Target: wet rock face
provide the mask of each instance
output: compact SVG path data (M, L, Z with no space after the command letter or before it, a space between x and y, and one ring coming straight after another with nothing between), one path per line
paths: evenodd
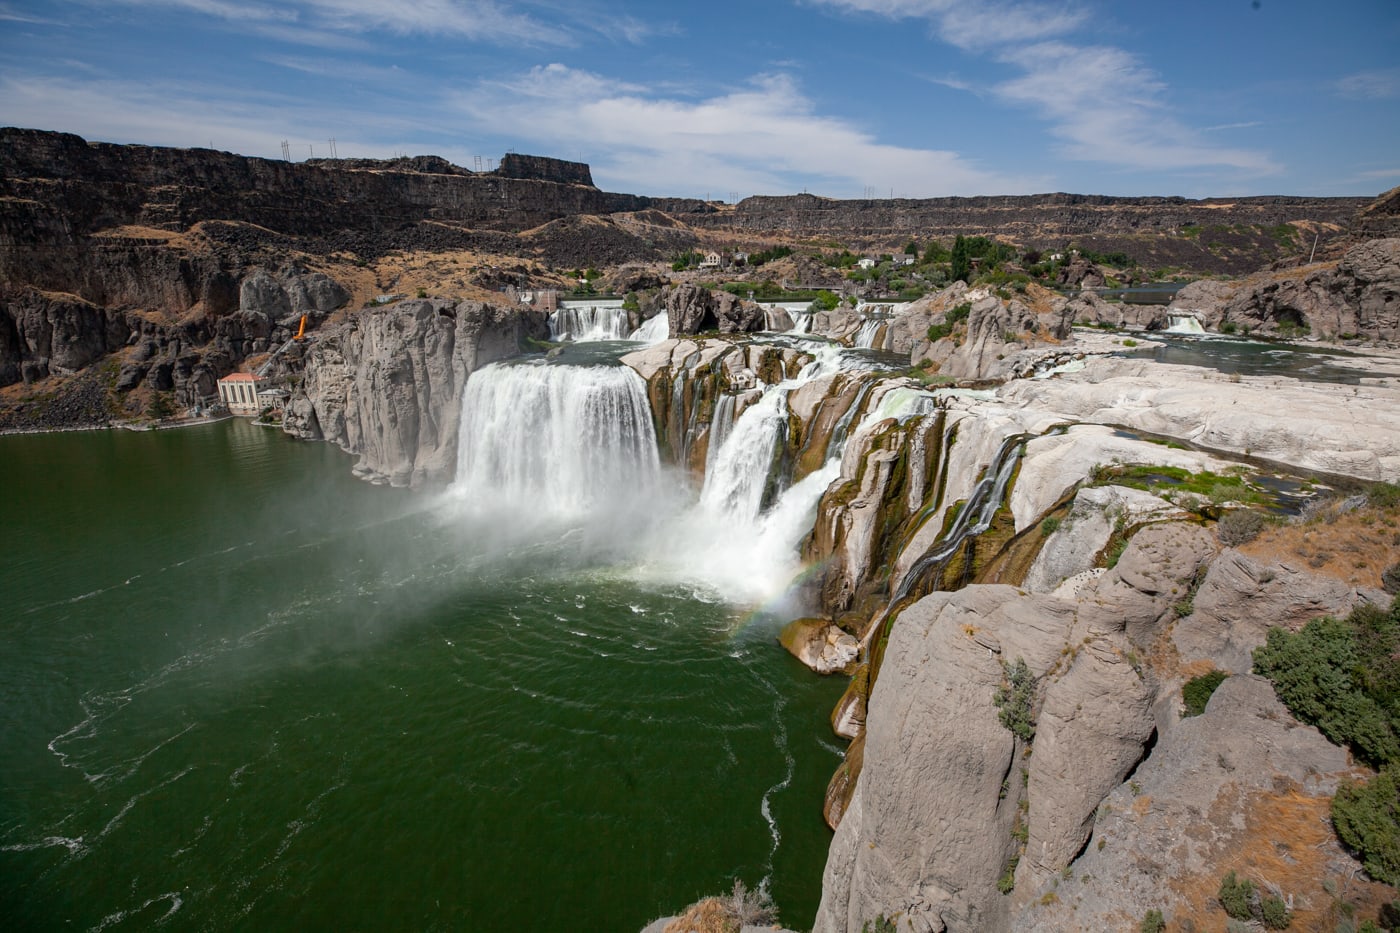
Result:
M302 438L331 441L359 457L355 473L368 480L396 485L443 484L455 475L462 389L470 373L490 363L518 354L525 338L543 339L549 332L544 314L472 302L453 303L441 300L410 300L369 312L322 334L307 354L304 380L288 404L283 430Z

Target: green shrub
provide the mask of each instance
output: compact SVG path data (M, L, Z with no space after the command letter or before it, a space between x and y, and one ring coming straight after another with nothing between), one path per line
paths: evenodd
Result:
M1344 785L1338 789L1332 803L1332 819L1339 838L1359 855L1366 870L1376 880L1392 885L1400 884L1400 791L1394 774L1386 769L1369 782Z
M1246 509L1236 509L1222 515L1217 525L1217 535L1222 543L1233 548L1256 539L1265 527L1265 518L1260 512Z
M1367 499L1372 506L1379 508L1392 508L1400 505L1400 485L1382 482L1373 485L1367 491Z
M1004 895L1010 893L1014 890L1015 884L1014 879L1015 869L1018 863L1018 859L1013 858L1010 864L1002 876L998 879L997 886L998 892Z
M1218 900L1228 916L1240 920L1253 920L1252 906L1256 888L1249 878L1239 879L1234 871L1230 871L1222 880L1218 893Z
M932 325L928 328L927 335L930 342L936 342L949 336L952 331L952 325L945 323Z
M1040 530L1043 536L1048 537L1058 530L1061 525L1061 519L1056 516L1047 516L1040 524Z
M1281 899L1271 895L1261 897L1259 904L1259 918L1268 929L1279 930L1285 929L1291 924L1292 914L1287 908L1285 902Z
M1140 933L1163 933L1166 926L1165 920L1161 910L1154 908L1148 910L1140 923L1139 928Z
M955 324L967 319L969 317L972 306L970 302L962 302L949 311L945 315L945 321L950 324Z
M1185 707L1184 717L1195 716L1203 713L1211 696L1228 675L1224 671L1215 670L1193 678L1186 682L1183 687L1183 700Z
M1331 741L1348 746L1360 757L1378 767L1400 758L1400 744L1391 712L1400 707L1400 662L1393 656L1400 642L1400 603L1398 599L1388 613L1362 605L1345 620L1322 618L1309 623L1296 635L1279 628L1270 629L1265 644L1254 651L1254 671L1272 680L1277 694L1297 719L1318 727Z
M993 699L998 708L1000 722L1017 737L1028 742L1034 738L1033 704L1036 681L1023 659L1017 658L1013 665L1004 666L1005 681L998 689Z

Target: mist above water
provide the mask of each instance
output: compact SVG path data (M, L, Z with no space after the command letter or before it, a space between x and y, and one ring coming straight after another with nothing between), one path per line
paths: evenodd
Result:
M812 525L818 499L839 471L840 445L829 451L826 466L793 484L780 459L787 440L788 394L805 383L843 367L841 350L823 346L798 376L768 387L736 419L734 397L725 396L716 403L704 484L698 491L681 471L661 467L643 379L626 366L554 365L541 361L489 366L471 375L463 398L458 477L448 497L465 521L484 521L515 541L533 537L567 544L574 558L653 585L687 587L699 598L752 606L781 596L800 569L796 548Z

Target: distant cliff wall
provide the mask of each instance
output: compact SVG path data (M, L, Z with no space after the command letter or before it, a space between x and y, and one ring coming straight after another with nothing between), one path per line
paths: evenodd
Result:
M110 227L130 224L178 231L204 220L242 221L289 235L322 236L344 228L393 228L426 220L499 230L522 230L571 214L602 214L646 208L648 199L594 189L586 165L525 156L508 157L499 173L440 174L400 169L392 162L374 170L339 166L334 162L296 163L254 158L209 150L90 143L72 134L9 128L0 130L0 196L12 200L3 213L21 208L41 240L66 239ZM0 263L11 261L11 249L0 250Z

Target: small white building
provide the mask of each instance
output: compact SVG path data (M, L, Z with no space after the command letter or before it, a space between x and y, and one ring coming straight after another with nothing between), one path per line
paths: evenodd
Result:
M228 375L218 380L218 389L220 401L234 414L257 414L262 410L257 393L267 385L267 380L260 378L251 373L238 372Z
M722 258L718 252L710 251L705 254L704 258L700 264L700 268L717 268L721 266Z
M858 260L856 264L860 268L866 270L873 268L877 265L877 261L873 258L869 257L865 257Z

